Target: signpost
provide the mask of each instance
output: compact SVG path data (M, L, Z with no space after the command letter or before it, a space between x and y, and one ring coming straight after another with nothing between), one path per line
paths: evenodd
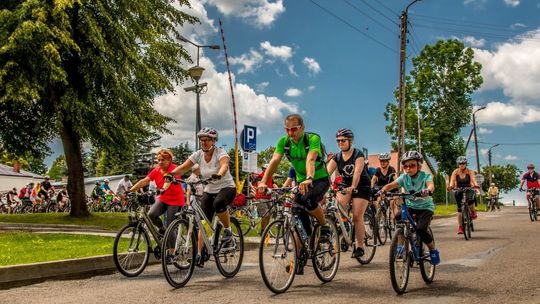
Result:
M247 125L244 125L244 129L241 133L241 146L244 151L246 151L251 152L256 150L256 127Z
M242 170L243 172L254 173L258 173L257 160L258 153L256 152L243 152Z

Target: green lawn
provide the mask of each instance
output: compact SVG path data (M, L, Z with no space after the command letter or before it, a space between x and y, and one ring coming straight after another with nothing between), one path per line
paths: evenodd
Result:
M35 214L0 214L0 222L19 223L48 224L66 224L75 225L94 226L98 226L108 230L117 231L122 227L128 223L128 213L93 213L87 218L73 218L66 214L62 213L37 213Z
M449 204L447 208L445 204L441 204L443 205L435 205L435 215L443 216L450 215L451 215L457 212L457 208L456 204ZM486 208L486 204L479 204L476 208L476 210L480 212L484 212Z
M94 256L108 254L112 254L113 238L87 235L51 234L39 234L22 232L8 233L0 233L0 266L32 263Z

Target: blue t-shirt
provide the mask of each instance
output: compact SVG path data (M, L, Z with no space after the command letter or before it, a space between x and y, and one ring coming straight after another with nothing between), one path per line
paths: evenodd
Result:
M417 192L422 190L427 189L427 182L432 182L433 180L431 175L421 170L414 179L405 173L400 176L397 180L398 185L404 189L406 193ZM407 199L406 202L407 207L414 209L425 210L429 210L433 212L435 208L433 200L431 196L426 197L420 197L413 199Z

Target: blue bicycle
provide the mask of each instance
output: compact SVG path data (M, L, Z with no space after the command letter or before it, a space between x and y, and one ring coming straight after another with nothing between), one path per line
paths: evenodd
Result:
M432 264L429 252L427 245L422 242L417 234L416 225L415 221L409 212L404 202L401 206L401 218L396 224L396 231L392 239L389 258L390 270L390 275L393 288L397 294L404 294L408 283L410 268L418 264L423 280L428 284L434 280L436 266ZM404 199L414 199L420 196L420 192L416 193L387 193L386 196L393 197L401 197ZM427 229L433 238L432 228Z

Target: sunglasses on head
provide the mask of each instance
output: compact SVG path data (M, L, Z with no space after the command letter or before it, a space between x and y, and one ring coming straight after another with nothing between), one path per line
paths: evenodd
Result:
M534 169L534 167L527 167L527 169Z
M416 163L413 163L409 164L404 164L403 167L404 169L415 168L417 167L417 164Z
M348 141L348 139L336 139L336 142L339 143L343 143Z
M288 128L286 127L284 128L286 132L295 132L299 130L301 126L297 126Z

